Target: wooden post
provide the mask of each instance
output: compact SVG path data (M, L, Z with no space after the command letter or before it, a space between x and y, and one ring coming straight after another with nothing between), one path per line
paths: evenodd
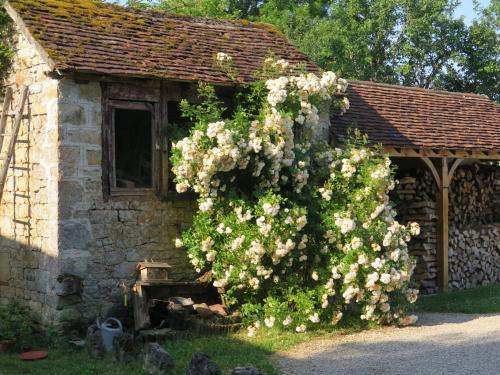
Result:
M437 257L438 273L438 287L440 291L448 291L448 246L449 242L448 223L449 193L448 159L445 157L441 159L440 177L441 183L438 196L438 250Z

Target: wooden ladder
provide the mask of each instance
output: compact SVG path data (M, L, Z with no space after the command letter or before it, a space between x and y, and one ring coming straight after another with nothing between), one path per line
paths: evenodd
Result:
M21 97L17 107L14 113L15 117L12 129L12 133L5 133L6 130L7 118L10 114L8 112L12 102L12 88L6 88L5 98L0 119L0 154L2 153L4 144L4 137L10 137L8 144L7 152L4 157L0 157L0 202L1 202L8 173L9 166L15 151L15 146L21 125L25 105L28 95L28 87L24 86L21 90Z

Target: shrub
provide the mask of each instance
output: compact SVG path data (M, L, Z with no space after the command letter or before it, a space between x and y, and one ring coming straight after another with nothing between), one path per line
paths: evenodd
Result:
M11 340L15 341L16 348L21 349L25 345L29 343L33 330L33 325L27 311L17 302L13 301L4 306L0 306L0 340Z
M345 111L350 103L342 96L348 83L331 72L324 72L320 77L308 72L296 73L299 69L282 60L267 59L258 81L242 87L234 113L228 118L221 118L226 111L210 85L201 85L199 93L204 102L199 105L182 104L185 115L194 121L194 125L188 136L174 143L172 160L178 191L194 190L199 196L199 209L190 228L176 241L176 245L187 249L191 262L198 272L212 271L213 283L220 291L226 304L239 308L248 325L249 335L253 335L262 323L269 327L277 326L302 332L320 322L337 323L348 310L362 319L380 322L409 322L405 315L405 304L415 300L417 291L408 287L413 265L406 248L411 235L419 232L418 224L403 226L394 219L395 213L389 202L388 193L394 186L389 159L366 147L366 140L356 133L346 145L335 148L328 144L328 114L331 109ZM216 62L231 76L237 75L229 56L218 53Z

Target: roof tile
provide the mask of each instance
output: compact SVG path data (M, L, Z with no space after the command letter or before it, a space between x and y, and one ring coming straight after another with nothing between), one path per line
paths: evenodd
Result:
M55 63L55 68L61 71L74 71L99 74L114 74L184 81L203 80L214 83L231 83L231 79L214 64L213 59L217 52L225 52L232 56L242 82L254 80L254 73L262 66L263 60L271 54L297 64L308 64L311 69L318 69L278 31L270 25L245 21L219 20L173 15L168 13L134 9L90 0L9 0L8 2L19 15L31 33Z
M342 116L336 115L332 117L332 130L334 137L341 141L345 140L350 128L357 128L363 133L367 134L371 142L383 144L384 146L437 149L479 151L500 151L500 107L486 97L481 95L422 89L360 81L350 81L347 93L350 103L350 109Z

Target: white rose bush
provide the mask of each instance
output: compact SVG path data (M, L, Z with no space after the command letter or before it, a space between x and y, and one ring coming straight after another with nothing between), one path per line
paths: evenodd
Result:
M227 112L210 85L200 84L199 95L204 101L196 106L182 102L184 114L194 122L188 136L173 144L172 163L177 192L193 191L199 195L199 207L192 224L176 242L176 246L184 248L197 272L211 271L213 285L218 288L226 305L240 311L251 337L263 326L303 332L325 324L336 324L348 315L380 323L411 324L415 318L406 316L407 305L416 301L418 290L409 287L414 263L408 253L407 242L420 231L417 224L401 225L395 219L396 214L389 201L388 193L394 186L390 160L366 146L366 141L357 135L348 143L336 148L327 143L328 123L323 120L331 109L346 111L350 105L344 95L348 83L331 72L315 75L290 66L286 61L270 59L266 62L257 82L242 86L233 115L223 117ZM222 68L233 60L227 54L217 54L216 61Z

